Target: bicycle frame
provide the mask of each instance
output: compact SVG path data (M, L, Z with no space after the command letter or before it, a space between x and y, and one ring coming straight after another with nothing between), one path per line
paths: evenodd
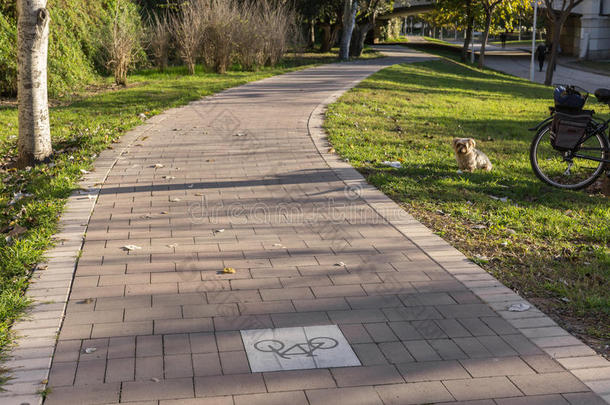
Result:
M597 126L595 130L587 135L581 142L580 144L582 144L592 137L599 134L603 137L607 136L606 131L610 124L610 119L600 122L593 120L593 121ZM593 161L601 162L606 163L610 163L610 159L606 159L596 158L591 156L587 156L576 153L572 153L571 157L575 157ZM597 151L601 148L589 148L585 147L581 148L579 146L578 150L592 150ZM610 152L608 149L603 152Z

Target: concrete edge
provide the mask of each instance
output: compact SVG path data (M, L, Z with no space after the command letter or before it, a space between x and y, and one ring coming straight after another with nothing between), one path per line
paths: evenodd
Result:
M477 265L448 243L414 218L395 202L369 183L356 169L335 154L329 152L332 146L323 127L327 107L361 81L358 80L339 90L317 106L311 114L308 123L309 134L319 153L326 163L351 190L357 190L365 202L385 220L459 281L540 349L554 359L610 405L610 362L558 325L552 319L519 295L505 286L482 268ZM507 309L514 304L525 304L530 306L529 310L522 312L512 312Z

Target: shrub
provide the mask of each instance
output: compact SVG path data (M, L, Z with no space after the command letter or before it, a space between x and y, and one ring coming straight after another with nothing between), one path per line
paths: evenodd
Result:
M148 25L147 30L148 46L152 54L152 57L157 68L162 71L166 69L168 65L169 53L171 37L168 16L165 11L160 17L158 13L154 13L148 17Z
M17 37L16 26L1 14L0 15L0 94L9 95L17 94L17 58L16 45Z
M205 0L189 0L181 4L178 13L172 15L170 19L170 30L174 38L179 56L186 65L190 74L194 74L196 61L201 51L204 38L203 33L203 26L204 16L207 10L207 5Z
M117 85L127 85L127 72L135 66L142 51L141 42L143 34L140 17L134 4L127 0L114 0L114 4L111 4L111 8L110 20L106 23L102 32L100 45L106 66L113 74Z
M237 3L231 0L210 0L208 4L208 8L204 14L203 33L203 55L207 65L213 68L216 73L225 73L231 62L232 57L238 49L237 39L239 38L239 32L243 30L244 26L247 22L242 19L242 14L246 9L247 6L238 6Z

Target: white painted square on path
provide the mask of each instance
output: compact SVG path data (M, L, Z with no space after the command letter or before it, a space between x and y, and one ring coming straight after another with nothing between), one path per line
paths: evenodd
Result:
M242 330L241 334L252 372L260 372L303 369L354 366L361 366L360 362L342 333L336 325L325 325L323 326L315 326L267 329Z

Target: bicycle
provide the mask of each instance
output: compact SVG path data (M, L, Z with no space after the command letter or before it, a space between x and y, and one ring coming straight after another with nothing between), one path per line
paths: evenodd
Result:
M610 119L605 121L594 119L594 110L586 110L582 109L589 96L588 92L575 86L560 86L555 91L555 106L549 108L551 116L529 130L536 131L536 135L532 141L530 149L530 160L533 171L540 180L552 186L564 189L576 190L584 188L592 184L604 171L606 165L610 163L610 135L605 134L610 125ZM598 101L610 107L610 89L599 88L594 93Z

